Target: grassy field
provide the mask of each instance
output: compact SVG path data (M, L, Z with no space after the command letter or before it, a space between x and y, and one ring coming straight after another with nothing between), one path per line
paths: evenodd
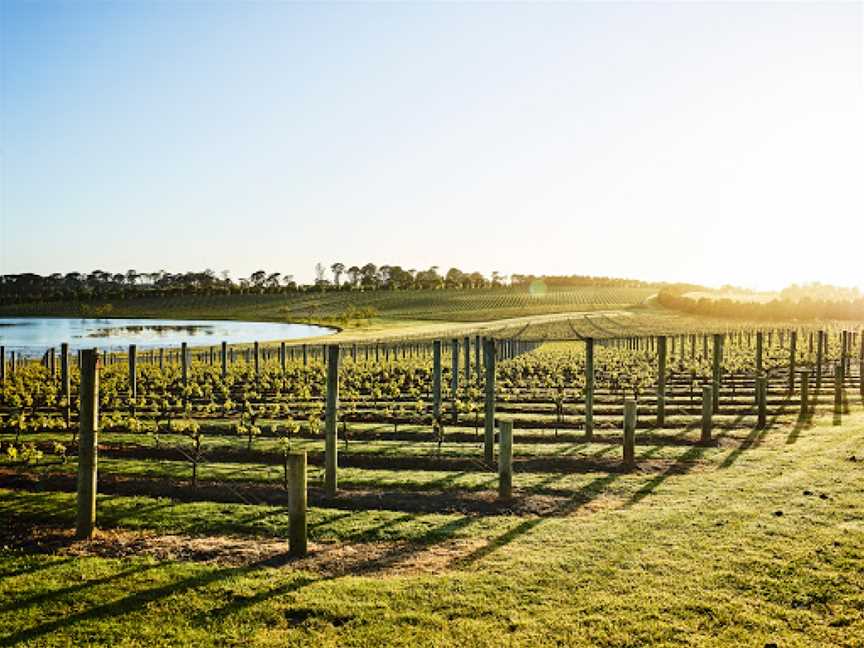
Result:
M540 294L533 294L523 288L508 288L383 291L359 292L355 291L296 293L284 295L253 295L184 296L87 303L54 302L0 307L0 315L36 315L75 316L98 311L113 317L164 317L274 321L311 321L340 322L350 309L374 309L379 319L402 321L424 320L454 322L473 322L525 316L621 308L641 303L657 291L651 288L577 287L552 289Z
M69 431L38 425L20 436L49 453L35 464L0 458L0 646L151 645L513 646L526 645L609 646L680 645L861 646L864 633L864 493L860 488L864 459L864 421L855 370L847 378L846 403L853 409L838 426L827 412L830 387L823 383L816 420L796 423L798 400L785 392L785 373L775 370L770 397L770 428L756 430L749 367L726 373L712 443L702 445L690 373L669 377L666 428L655 429L653 386L643 388L633 471L621 467L621 391L604 383L616 371L644 373L624 347L600 348L595 435L589 439L580 428L583 412L574 391L562 411L560 436L551 426L555 411L549 395L551 375L534 385L534 371L509 373L506 360L499 363L498 413L516 419L514 500L499 502L495 468L482 462L482 443L468 414L435 440L428 422L401 421L398 432L371 392L398 374L387 361L361 373L363 389L342 404L353 415L347 444L340 433L339 495L322 494L322 435L308 429L290 442L309 453L309 556L299 560L287 556L288 520L275 432L248 442L230 428L240 416L193 410L205 426L206 462L201 463L197 488L190 485L189 439L166 429L156 440L116 422L100 431L99 534L90 542L72 542L76 455L64 460L49 448ZM452 307L447 319L423 319L423 306L382 311L381 317L339 334L340 341L419 335L448 337L476 331L526 338L614 337L729 328L729 321L692 318L641 303L617 306L595 294L585 304L541 302L535 308L489 304L489 319ZM242 299L219 308L176 301L162 316L201 317L207 311L264 320L277 306ZM122 364L104 369L102 415L107 422L125 403L110 376L125 375ZM575 345L549 344L537 350L544 369ZM19 431L8 425L0 434L4 450L14 444ZM301 420L309 397L298 398L291 411ZM736 346L730 338L726 358L734 364ZM428 380L410 401L427 397ZM270 392L251 401L279 400ZM16 392L7 381L4 399Z
M652 299L657 290L649 288L579 287L551 289L543 294L530 294L526 289L508 288L491 289L309 293L285 295L184 296L86 304L57 302L0 307L0 316L93 316L96 312L105 317L212 319L317 323L338 328L340 332L327 341L344 343L457 337L474 334L537 340L617 337L700 332L719 332L744 327L798 327L798 322L750 322L691 315L658 307ZM356 312L374 308L374 315L357 317Z
M110 304L92 302L87 304L58 302L0 307L0 316L92 316L113 317L240 320L314 323L337 328L339 332L326 338L328 343L396 342L413 339L441 339L478 335L539 341L550 340L569 340L592 337L597 339L704 332L722 332L750 328L799 328L802 324L828 328L844 327L855 331L861 324L857 322L748 321L687 314L657 306L654 288L575 287L550 289L539 295L522 288L492 288L472 290L443 290L301 293L286 295L246 295L185 296L117 301ZM292 344L322 341L322 337L288 340Z
M571 500L553 515L477 515L313 508L309 513L313 555L299 562L285 557L286 513L279 507L105 496L100 501L101 538L90 544L70 543L62 530L72 524L72 494L4 490L0 502L5 548L0 553L0 645L359 645L697 645L860 646L864 630L864 496L860 488L864 459L864 415L855 414L839 427L823 416L811 427L789 426L743 432L710 449L686 455L659 472L648 466L630 473L560 475L561 487L571 491ZM533 488L524 478L516 487Z

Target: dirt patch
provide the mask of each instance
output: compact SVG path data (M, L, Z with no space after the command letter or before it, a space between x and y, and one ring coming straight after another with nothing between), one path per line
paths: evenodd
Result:
M343 489L334 496L328 496L321 487L308 487L308 506L349 511L370 510L386 510L410 513L451 513L469 515L559 516L568 514L589 502L593 496L589 493L558 491L543 493L515 491L511 500L500 500L495 491L452 491L434 490L426 491ZM261 505L288 506L287 493L278 486L258 483L200 481L196 488L188 482L161 478L136 478L110 474L100 476L99 492L108 495L162 497L180 501L204 501ZM77 478L70 474L51 474L47 475L0 469L0 487L34 491L75 492ZM647 474L661 473L684 474L696 466L695 462L674 462L668 461L642 462L634 471Z
M53 527L14 525L0 532L0 544L8 549L27 552L79 557L93 556L118 559L133 557L150 557L160 561L196 562L238 567L271 567L312 572L326 578L356 575L388 577L392 576L442 573L486 544L485 539L455 539L433 544L413 543L408 541L343 544L309 544L307 557L301 558L289 557L289 542L270 538L247 538L227 536L209 536L163 535L122 530L98 530L92 540L77 541L72 530Z
M436 574L451 570L452 566L487 544L485 539L455 539L433 544L421 544L406 542L395 542L319 545L311 546L309 557L291 562L293 567L335 577L347 575L388 576Z

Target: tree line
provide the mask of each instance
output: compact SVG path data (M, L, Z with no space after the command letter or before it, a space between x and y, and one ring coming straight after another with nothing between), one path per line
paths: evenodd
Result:
M442 273L437 265L424 270L405 269L397 265L348 265L338 262L326 267L322 262L315 265L315 280L309 284L298 283L292 274L259 270L247 277L232 279L228 271L217 273L210 269L197 272L170 273L163 270L155 272L141 272L131 269L124 273L112 273L97 269L88 273L73 272L44 275L29 273L0 275L0 305L39 302L117 300L145 297L163 297L193 295L258 294L283 294L298 292L344 290L389 290L472 289L506 287L528 288L534 282L542 282L549 287L608 286L627 287L660 285L633 280L581 275L557 276L518 274L507 276L495 271L488 276L476 271L468 272L454 267Z
M814 298L810 296L804 296L799 299L784 297L766 302L747 302L728 299L691 298L674 289L663 289L658 295L658 303L668 308L697 315L754 320L776 321L781 320L864 320L864 298L848 299ZM839 292L827 291L829 295L847 294L843 288Z

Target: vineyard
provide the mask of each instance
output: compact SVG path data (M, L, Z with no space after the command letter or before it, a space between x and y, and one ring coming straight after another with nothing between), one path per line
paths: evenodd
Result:
M323 346L233 348L103 354L99 391L100 492L247 503L285 503L289 453L305 450L310 462L310 503L327 508L481 512L519 510L553 514L569 500L566 482L571 473L611 473L629 469L620 456L622 420L625 400L637 404L636 464L662 469L686 470L709 447L774 423L812 415L802 405L802 389L809 391L810 407L835 404L835 372L841 392L839 416L861 389L859 337L856 333L749 332L545 343L474 338L390 345L352 345L337 351L338 409L326 417L327 357ZM14 487L74 490L79 401L76 356L49 351L41 361L5 362L0 409L4 463L1 483ZM517 498L502 503L489 498L499 418L514 424L513 467ZM324 492L325 433L329 418L339 442L339 491ZM702 436L704 388L712 399L710 430ZM764 379L761 407L757 384Z
M54 302L23 304L0 308L0 314L21 315L75 316L88 313L124 317L170 316L179 318L242 319L260 321L336 320L352 313L361 313L372 309L376 316L394 320L421 320L470 322L521 316L618 308L640 303L657 291L651 288L591 286L587 287L555 288L533 293L526 288L505 287L464 290L451 289L433 290L401 290L306 292L301 293L155 297L113 302L108 310L102 302Z
M861 334L842 330L743 330L663 336L594 337L577 333L570 321L571 340L471 337L369 344L285 345L147 350L100 354L98 374L98 525L115 531L105 546L106 555L196 556L231 563L268 565L295 552L282 542L296 530L291 506L300 496L290 483L299 452L309 461L303 523L312 557L287 563L333 578L349 575L436 573L486 562L545 522L560 526L619 507L629 510L659 490L685 488L708 493L733 474L748 475L748 455L774 445L772 434L793 445L824 414L834 426L855 417L863 398ZM52 548L72 524L79 459L82 357L63 348L31 360L3 353L0 400L0 510L14 522L4 541ZM57 624L28 621L11 637L16 641L37 640ZM636 543L634 531L618 531L616 543ZM171 549L160 532L182 544ZM31 534L47 525L44 538ZM88 628L89 615L75 622Z

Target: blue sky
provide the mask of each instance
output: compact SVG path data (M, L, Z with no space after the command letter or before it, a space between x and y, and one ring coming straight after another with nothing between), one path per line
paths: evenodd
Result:
M21 3L2 1L2 213L0 217L0 272L229 269L236 278L261 268L311 279L315 262L388 263L413 268L458 266L464 270L609 275L773 288L804 279L864 286L859 264L864 217L864 17L861 3L317 4L215 2Z

